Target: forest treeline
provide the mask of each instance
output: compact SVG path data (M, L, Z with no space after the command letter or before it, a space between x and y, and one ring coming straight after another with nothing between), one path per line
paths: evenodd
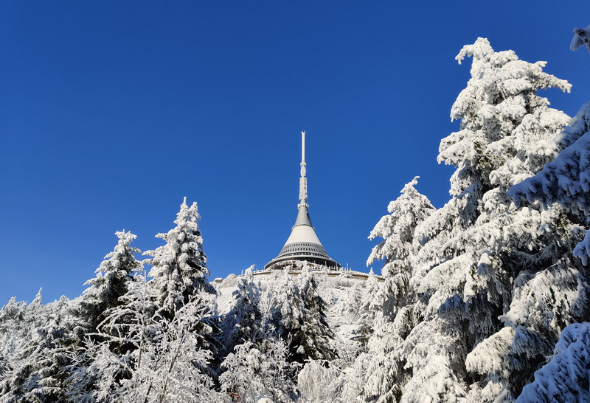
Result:
M369 255L368 264L383 260L381 283L372 274L362 286L349 288L345 304L357 327L355 337L342 341L336 336L327 319L327 303L315 274L304 266L297 278L281 272L271 286L263 289L249 269L239 278L229 312L219 312L216 289L210 284L196 204L182 203L173 229L159 236L165 245L144 253L149 258L139 261L131 232L117 232L118 242L98 268L80 297L43 304L40 294L29 304L11 299L0 311L0 402L356 402L590 402L590 269L590 103L584 104L573 119L554 108L538 92L552 87L569 93L570 83L544 72L545 62L528 63L519 59L514 51L494 51L487 39L463 47L456 58L459 63L471 57L471 78L451 108L451 119L460 121L460 129L441 140L438 161L456 167L450 181L450 200L438 210L416 188L418 177L408 183L369 236L382 239ZM585 45L590 50L590 29L576 29L572 50Z

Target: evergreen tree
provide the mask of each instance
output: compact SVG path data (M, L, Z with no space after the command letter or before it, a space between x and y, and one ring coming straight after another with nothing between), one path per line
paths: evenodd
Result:
M156 342L160 329L152 290L148 285L145 273L136 272L127 285L127 292L119 298L119 303L106 310L104 314L104 319L97 327L97 332L93 338L87 340L86 346L75 358L69 381L68 401L76 402L83 397L90 401L105 402L122 400L124 395L132 395L132 391L136 389L136 385L130 381L138 367L142 366L142 357L152 344Z
M294 357L300 356L301 359L324 360L332 360L337 357L333 344L334 335L328 324L326 317L326 303L319 293L318 284L313 272L309 271L309 267L304 266L299 277L299 291L304 310L303 321L297 331L293 333L296 326L292 326L290 330L290 338L295 345L299 345ZM286 330L287 328L286 321L282 320Z
M535 382L524 389L518 401L565 401L572 398L584 400L587 390L585 386L580 390L579 385L588 385L587 377L578 367L585 365L588 343L584 325L569 325L573 323L590 320L588 290L590 279L587 264L589 255L590 236L587 230L590 225L588 193L590 189L590 103L586 103L563 131L548 144L546 154L553 159L537 174L514 186L508 192L518 205L535 206L541 204L546 211L562 209L567 215L567 220L562 219L559 225L569 230L559 241L565 251L554 264L539 272L523 271L515 281L516 295L504 320L518 326L513 346L522 357L528 358L537 351L547 357L551 355L555 341L563 330L560 340L555 347L555 354L550 363L535 373ZM587 30L576 29L571 48L575 50L587 41ZM546 361L540 359L537 368ZM540 230L547 231L543 226Z
M420 245L414 241L415 227L435 211L428 199L413 188L417 183L417 176L401 190L401 197L389 203L388 209L389 214L382 217L370 234L369 239L380 237L384 240L374 247L367 262L367 266L378 260L385 260L382 272L385 281L379 288L375 277L370 275L366 287L363 305L366 312L377 309L372 325L375 329L368 341L368 352L359 356L353 369L364 379L357 394L361 394L366 401L387 401L399 395L400 384L406 377L398 358L399 351L411 325L415 321L412 317L412 307L417 299L417 295L410 286L409 282L413 269L413 259Z
M133 273L140 269L141 263L136 260L134 254L140 252L137 248L131 247L130 243L137 237L129 232L122 231L115 234L120 239L113 252L106 255L104 260L96 271L96 277L88 280L85 284L91 286L84 291L82 295L71 302L70 309L75 318L73 335L74 339L70 344L71 365L68 366L69 380L67 394L72 401L88 400L93 402L98 393L97 389L104 388L100 385L95 385L94 381L99 382L104 375L99 369L104 369L108 372L108 376L114 376L113 381L118 380L120 376L103 367L103 360L110 362L116 361L115 355L111 356L109 348L114 348L115 343L105 342L105 337L97 331L97 326L105 319L108 312L122 303L121 297L127 293L129 284L133 281Z
M49 311L42 303L41 289L30 305L23 301L18 303L13 296L9 301L0 311L0 394L6 401L10 401L10 397L19 396L27 375L29 358L24 351L36 330L45 324Z
M209 365L213 357L209 343L205 336L211 333L213 329L205 323L209 315L208 307L210 295L203 293L195 295L179 309L173 313L173 318L169 321L159 321L151 328L153 336L145 338L141 350L141 359L138 354L132 376L122 393L123 401L161 402L168 401L184 402L188 401L213 402L221 401L220 397L213 389L214 384L213 373Z
M414 242L414 233L416 226L425 220L435 210L427 197L419 193L414 187L417 183L417 176L412 181L405 185L399 198L389 203L388 210L390 214L383 216L368 236L370 240L380 237L384 240L374 247L367 261L367 266L378 260L384 260L382 274L385 279L385 285L377 295L377 299L373 304L379 305L388 319L392 319L400 308L410 302L412 297L409 285L409 281L412 270L412 260L420 244Z
M139 270L141 264L135 258L134 253L140 253L139 249L130 246L130 243L137 237L129 232L122 231L115 234L120 239L113 252L106 255L104 260L96 271L96 277L90 279L83 285L90 285L80 297L73 301L72 311L78 319L78 323L89 332L96 332L96 327L104 318L104 312L108 309L119 304L119 298L127 292L127 285L135 271Z
M32 332L38 327L42 325L46 319L44 315L44 308L41 301L42 297L41 288L33 301L29 305L25 301L17 302L13 296L6 305L0 309L0 359L2 363L0 366L0 380L15 364L15 362L26 342L31 339Z
M255 283L253 277L253 265L246 270L244 275L239 280L237 286L237 290L233 292L235 302L229 313L223 316L220 326L221 332L219 339L224 348L221 352L221 358L223 358L230 352L231 352L236 344L241 344L247 341L256 342L262 337L262 313L260 308L261 292L261 288L260 283Z
M545 402L550 403L585 402L590 401L590 373L588 369L590 365L590 323L573 324L564 329L555 348L555 354L549 363L536 372L534 382L524 387L524 388L516 403L532 403Z
M465 46L456 58L460 63L465 56L473 57L470 82L452 107L451 118L461 120L459 131L441 141L439 161L458 167L451 180L451 200L441 209L434 211L415 227L411 244L415 247L414 258L405 261L411 268L407 284L415 296L412 303L402 302L391 325L392 333L398 332L393 346L373 337L373 341L390 351L395 360L376 360L368 373L383 371L365 386L365 400L400 399L405 402L416 402L428 400L444 402L464 398L486 401L494 400L501 388L509 387L518 392L518 381L512 384L504 378L493 388L486 387L497 379L496 374L476 371L477 365L466 366L467 355L479 344L503 328L498 316L508 312L511 300L511 281L525 266L544 267L560 259L565 250L554 242L565 236L571 236L571 224L562 229L557 224L566 216L558 210L544 216L540 210L517 208L505 194L511 185L539 171L546 158L538 146L553 137L568 120L566 115L548 107L548 101L536 94L537 90L553 86L568 92L570 85L543 72L544 62L532 64L519 60L512 51L494 52L487 40L479 38L473 45ZM548 231L542 233L537 230L542 222L546 222ZM388 388L379 379L390 379ZM509 375L516 373L514 365Z
M465 366L467 355L478 344L483 348L488 345L481 342L511 323L496 319L510 309L512 280L526 267L536 271L555 263L565 252L558 240L571 235L571 225L559 226L565 215L559 211L544 212L539 209L517 208L505 194L510 186L539 171L546 159L542 146L558 133L568 120L566 115L549 107L548 101L536 94L538 90L553 87L569 92L570 84L543 72L544 62L532 64L519 60L513 51L494 52L487 40L478 39L475 44L464 47L457 57L460 62L466 55L473 58L470 81L453 106L451 113L452 119L461 119L460 131L441 141L439 161L454 165L458 168L452 179L451 193L454 197L440 212L448 217L463 224L444 234L443 238L426 227L438 227L427 219L421 232L427 235L426 240L432 246L423 248L418 259L424 274L417 279L418 291L428 298L424 311L425 321L418 326L430 327L437 339L452 336L455 343L444 347L442 356L452 357L444 366L454 376L447 381L454 387L438 395L443 400L465 395L470 382L469 400L476 396L484 401L493 401L502 388L506 388L517 396L524 380L520 376L532 376L528 369L515 371L519 365L533 364L539 356L525 360L513 355L515 361L508 378L498 379L498 373L477 373L478 365ZM419 382L404 392L417 401L421 395ZM543 223L546 229L543 233L538 230Z
M331 360L337 356L331 341L334 336L326 320L325 311L326 305L318 292L317 282L306 266L304 266L296 282L292 280L291 276L288 271L284 272L281 280L271 289L270 314L266 319L277 334L289 344L289 360L303 364L307 360Z
M139 350L142 356L135 367L131 381L134 386L132 394L138 393L148 401L163 401L168 395L183 401L197 398L203 401L215 401L216 397L212 389L215 374L209 365L217 351L212 343L213 323L211 319L217 291L207 281L206 276L210 274L206 265L206 258L202 245L202 238L198 223L200 216L195 202L189 208L185 198L175 221L176 227L164 234L158 234L157 237L166 240L166 245L145 253L153 258L145 261L152 266L148 287L154 299L155 314L151 317L154 322L150 337L143 338L144 348Z
M144 262L153 266L148 276L153 278L149 283L155 294L159 314L166 319L172 319L175 312L188 302L194 294L202 292L216 294L215 290L207 281L206 276L210 274L207 268L205 254L203 250L201 233L198 224L199 216L196 202L188 208L186 197L174 222L177 226L164 234L159 234L155 237L163 239L167 243L153 251L148 251L144 254L153 257Z
M358 313L358 327L356 341L360 342L364 348L369 338L373 333L377 314L381 314L380 310L383 308L383 302L386 298L383 297L384 291L372 269L371 268L368 277L361 289L359 301L351 301L348 303L358 303L355 309Z
M274 402L289 402L295 400L296 390L293 378L299 367L298 363L292 363L288 361L289 350L285 341L268 337L257 344L247 341L236 346L233 352L228 355L222 365L224 373L220 375L221 390L229 396L232 402L253 403L264 397L270 398Z
M0 384L1 395L0 402L4 403L19 402L62 402L65 397L66 377L66 368L69 363L69 358L67 345L70 337L68 330L72 323L69 312L69 301L65 296L47 305L41 305L41 297L40 292L25 314L24 320L33 324L27 336L13 356L10 370L5 373Z

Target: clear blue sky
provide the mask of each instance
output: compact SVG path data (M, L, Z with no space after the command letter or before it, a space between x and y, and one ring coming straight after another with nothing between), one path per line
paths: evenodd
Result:
M139 236L134 245L145 251L163 244L153 235L170 230L183 197L198 202L205 248L213 278L239 272L254 263L258 269L278 254L297 216L300 130L306 130L310 215L320 238L331 258L362 271L373 244L366 237L404 185L416 175L422 176L417 187L439 208L448 200L449 178L454 169L436 164L439 141L459 127L449 119L450 107L469 78L470 61L459 66L454 58L464 44L473 43L478 36L487 37L496 50L513 49L523 61L548 61L546 71L573 84L572 94L545 91L553 106L573 115L590 96L590 53L569 51L573 27L590 25L590 2L522 1L329 1L39 1L3 0L0 9L0 306L12 296L30 301L42 286L46 303L63 294L71 298L80 294L103 258L116 245L115 231L125 229Z

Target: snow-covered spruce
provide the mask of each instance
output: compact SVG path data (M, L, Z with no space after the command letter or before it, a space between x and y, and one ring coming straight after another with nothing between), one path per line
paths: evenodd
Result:
M584 402L590 401L590 370L590 326L589 322L581 324L573 324L564 329L555 348L555 354L550 362L536 372L534 382L524 387L522 394L517 398L517 403L530 403L549 402L553 403Z
M68 375L68 381L65 393L70 401L85 400L94 400L102 391L102 400L108 398L111 388L100 384L105 379L107 384L119 381L125 371L121 365L116 365L117 357L111 354L110 340L105 341L104 335L99 332L97 328L111 312L124 302L124 297L127 293L130 285L135 279L132 275L142 268L142 264L133 255L141 251L129 244L137 237L130 232L121 231L115 233L119 240L113 251L106 255L104 260L96 271L96 277L88 280L85 284L89 286L82 295L71 302L70 309L75 318L76 323L73 333L76 343L70 347L70 363L65 370ZM106 361L111 365L103 365ZM118 348L123 343L117 343Z
M67 376L63 370L69 362L69 351L66 341L71 337L67 330L72 328L72 320L69 310L70 300L63 295L60 299L46 305L41 304L41 291L29 306L23 303L18 308L12 299L0 312L0 323L5 324L10 317L17 320L12 322L11 328L3 327L2 332L2 338L8 341L9 352L4 356L10 357L0 377L0 403L64 401L66 380ZM19 342L15 337L23 338Z
M115 233L119 240L113 252L106 255L105 259L95 271L96 277L90 279L84 284L89 286L80 297L72 301L72 312L78 319L79 325L89 332L94 332L97 326L104 318L104 311L115 306L119 303L119 298L127 292L127 284L131 279L132 273L140 269L141 263L135 259L134 253L142 252L129 244L137 237L130 232L121 231Z
M553 87L569 92L570 84L543 72L544 62L533 63L521 62L513 51L495 52L486 39L479 38L473 45L465 46L456 58L460 62L466 57L472 57L471 78L451 109L451 119L460 119L460 130L441 141L439 161L456 166L457 170L451 179L451 199L444 207L429 214L414 230L412 243L419 246L411 263L409 286L417 295L416 303L400 308L393 323L404 328L392 353L398 365L392 365L387 375L397 374L389 393L404 402L436 401L445 402L463 398L473 401L494 401L502 387L517 397L524 384L530 380L539 362L529 359L532 368L518 366L523 364L516 356L514 364L502 371L475 364L466 364L467 355L478 346L496 345L481 343L506 326L497 318L511 308L512 280L525 266L534 272L555 264L568 250L562 244L571 242L576 233L562 210L548 212L532 208L517 208L506 195L506 190L513 184L538 172L549 158L538 146L554 137L569 120L565 114L550 108L547 100L537 95L537 90ZM375 393L364 397L366 401L380 400L385 393L377 388L383 385L375 382ZM566 311L566 323L577 320L575 311ZM569 291L556 288L559 298ZM521 378L513 377L518 367ZM544 337L556 337L550 330ZM543 223L546 231L538 231Z
M233 352L228 355L222 365L223 372L220 376L221 390L235 402L251 403L259 402L261 398L267 398L274 402L289 402L296 398L297 394L296 386L293 380L293 374L298 373L299 363L293 363L288 361L289 351L286 341L270 337L257 344L247 341L236 346Z
M544 168L534 176L512 187L508 193L518 205L524 202L533 203L540 200L547 208L555 203L559 204L577 219L579 223L587 228L590 227L590 199L587 195L590 191L590 102L587 102L579 111L562 133L550 142L551 156L555 159L546 164ZM583 260L583 264L587 265L590 254L590 235L587 233L583 241L577 245L573 254ZM578 227L578 231L583 231L584 227Z
M119 300L119 304L108 309L104 314L105 319L97 326L97 332L88 339L85 346L74 359L73 369L70 376L70 383L68 395L70 401L74 402L82 396L90 401L105 402L121 400L137 387L129 381L141 365L143 354L159 335L159 329L152 290L148 287L145 273L136 271L128 285L127 291Z
M421 245L414 240L414 229L436 210L427 198L415 189L417 176L401 190L401 197L389 203L388 210L389 214L382 217L370 234L369 239L380 237L384 240L374 247L367 262L367 266L378 260L385 260L382 271L385 281L377 291L370 290L371 303L363 307L366 312L377 310L376 315L372 315L374 332L368 341L368 353L359 356L355 368L361 372L364 379L363 388L357 392L367 401L386 401L399 398L401 386L407 379L407 375L403 369L404 363L400 361L399 355L404 339L416 321L413 314L414 305L419 298L410 284L415 255ZM367 281L366 289L372 288L371 282ZM346 392L351 393L351 384Z
M215 374L210 365L216 351L211 344L213 306L216 294L205 278L207 272L198 223L198 213L195 203L189 208L184 201L176 221L177 227L160 237L167 241L166 245L147 253L154 257L146 262L153 265L150 275L155 277L148 282L146 274L138 271L128 280L126 292L103 313L104 320L97 326L97 332L90 334L85 347L74 359L69 384L68 396L70 401L78 401L82 396L89 401L103 402L118 401L158 402L167 401L191 401L214 402L223 401L224 397L214 390Z
M194 293L203 292L214 294L215 291L206 278L210 273L206 264L206 257L203 250L201 233L198 224L200 217L195 201L189 208L185 198L175 221L176 227L165 233L161 233L155 236L164 240L166 244L152 251L148 251L143 254L153 257L143 262L153 267L147 275L153 279L148 283L154 291L159 314L167 318L172 318L175 311L179 309L186 304Z
M261 287L259 282L255 283L253 277L253 266L246 270L244 276L240 278L237 284L237 290L233 291L234 304L230 311L221 318L220 326L221 332L218 339L223 348L220 352L220 358L223 359L233 350L236 345L249 341L258 343L263 336L262 321L262 314L260 305L261 297Z
M370 240L380 237L384 240L374 247L367 261L367 267L379 260L385 260L381 271L385 279L385 286L375 295L375 299L372 304L380 307L389 318L395 317L398 307L406 305L409 301L405 301L406 297L412 298L409 286L409 279L412 268L412 260L420 244L414 241L414 231L417 225L424 221L435 210L426 196L419 193L415 188L419 177L415 177L412 181L405 185L399 198L389 203L388 208L389 214L382 217L368 236Z
M287 342L289 346L289 360L303 364L306 360L331 360L336 357L336 353L332 345L333 333L326 320L326 306L325 302L318 293L318 285L313 273L309 271L307 266L304 266L295 282L287 270L285 271L280 281L274 285L269 294L268 310L265 315L266 327L270 326L279 337Z

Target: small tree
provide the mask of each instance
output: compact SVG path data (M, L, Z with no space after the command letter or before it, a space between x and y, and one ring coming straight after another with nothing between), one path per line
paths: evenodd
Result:
M18 303L13 296L9 301L0 311L0 396L5 396L8 401L8 396L19 396L23 393L23 389L29 373L32 369L29 362L30 344L38 329L45 325L48 319L49 309L42 304L42 295L40 289L33 302L29 304L23 301ZM29 350L28 354L24 350Z
M300 330L294 333L291 327L291 339L294 345L299 345L294 355L295 357L299 356L302 359L325 360L329 361L335 359L337 355L332 342L334 335L328 324L326 316L326 303L321 297L319 293L317 281L312 271L311 273L306 265L299 276L299 285L300 297L303 303L304 312L303 319L303 323L300 323Z
M247 341L256 342L262 337L262 313L260 308L261 290L260 283L255 283L253 277L252 266L245 271L245 275L238 280L237 289L233 294L235 302L230 312L223 316L220 324L221 332L219 339L221 343L224 347L220 358L224 358L228 353L232 351L236 344L241 344Z

